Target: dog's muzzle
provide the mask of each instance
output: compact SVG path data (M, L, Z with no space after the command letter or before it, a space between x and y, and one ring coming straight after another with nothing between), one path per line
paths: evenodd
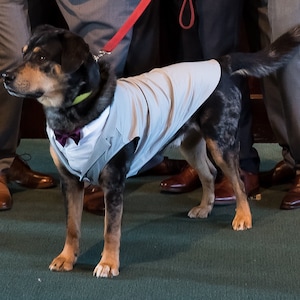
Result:
M14 86L14 82L16 78L15 74L11 72L6 72L1 74L4 86L8 93L13 96L20 97L34 98L35 99L41 97L44 93L41 91L36 91L32 93L26 93L18 91Z

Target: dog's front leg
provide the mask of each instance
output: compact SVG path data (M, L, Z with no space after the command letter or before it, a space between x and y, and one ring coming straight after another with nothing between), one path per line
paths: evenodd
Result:
M125 181L127 172L128 172L136 145L135 141L128 144L113 157L103 170L99 179L100 184L104 192L105 202L104 246L101 259L97 266L95 268L93 274L97 277L108 277L117 276L119 273L119 257L121 233L121 225L123 209L123 195L125 187Z
M106 210L105 208L104 241L104 246L101 259L97 266L95 268L93 274L97 277L108 277L117 276L119 273L119 254L120 250L121 228L121 223L123 208L123 193L122 189L118 189L113 190L109 190L105 192L105 202Z
M236 176L236 180L234 175L232 179L233 190L235 191L236 197L236 213L234 218L232 222L232 226L234 230L243 230L252 228L252 217L247 197L245 190L244 183L241 181L240 176Z
M79 254L79 244L80 234L81 220L83 204L84 188L84 184L78 181L78 179L67 172L60 164L53 150L51 154L56 165L60 173L62 182L62 191L65 199L66 217L66 238L64 247L61 253L55 258L53 260L49 266L50 271L69 271L73 269L73 265L75 264Z

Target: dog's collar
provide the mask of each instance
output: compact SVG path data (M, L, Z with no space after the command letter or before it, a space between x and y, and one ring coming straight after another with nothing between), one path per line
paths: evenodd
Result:
M79 104L80 103L86 99L91 95L92 91L91 91L89 92L88 92L78 95L74 100L72 104L73 105Z

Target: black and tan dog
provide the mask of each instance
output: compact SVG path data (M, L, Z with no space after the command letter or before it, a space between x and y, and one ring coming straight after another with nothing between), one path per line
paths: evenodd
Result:
M236 53L202 63L185 63L161 69L157 69L152 72L128 79L117 80L104 61L96 62L87 44L79 37L65 30L44 25L36 30L23 50L24 54L24 61L14 69L2 74L5 87L9 93L18 97L36 98L44 107L51 144L51 154L61 176L63 194L66 200L67 218L67 234L63 251L50 263L50 269L57 271L68 271L73 268L79 253L79 243L83 197L84 181L89 180L102 186L105 196L105 213L104 246L101 259L93 272L98 278L119 275L119 255L124 186L126 177L136 174L140 169L156 153L171 143L179 146L184 157L198 172L203 186L203 194L201 202L188 213L191 218L206 218L211 211L214 203L214 181L217 171L207 156L206 149L210 151L211 155L215 162L232 182L237 201L236 214L232 222L233 230L244 230L252 227L252 219L244 187L239 175L238 158L239 147L236 137L241 107L241 93L235 82L237 77L244 76L263 77L285 65L297 50L300 40L300 26L290 30L266 49L253 54Z

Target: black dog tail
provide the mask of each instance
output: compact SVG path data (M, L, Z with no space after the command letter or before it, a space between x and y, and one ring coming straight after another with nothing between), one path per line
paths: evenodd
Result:
M266 48L262 50L255 53L234 53L224 56L219 59L220 64L232 75L238 74L243 76L264 77L286 65L295 54L300 44L300 24L287 32L281 36Z

